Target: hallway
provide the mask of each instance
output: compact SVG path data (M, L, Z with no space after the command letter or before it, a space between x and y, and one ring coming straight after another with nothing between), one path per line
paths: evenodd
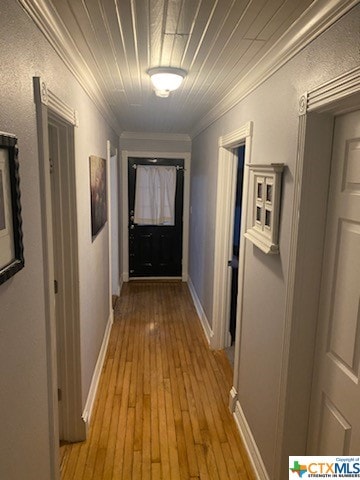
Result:
M228 396L232 382L232 373L224 353L209 351L186 284L178 282L130 282L123 285L121 296L115 307L115 318L87 442L61 447L61 480L122 479L126 480L147 479L184 479L253 480L252 471L234 421L228 409Z

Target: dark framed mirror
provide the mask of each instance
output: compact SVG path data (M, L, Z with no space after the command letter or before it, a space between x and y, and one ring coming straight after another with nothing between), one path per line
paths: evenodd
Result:
M18 155L17 140L16 136L9 134L0 132L0 285L14 275L24 267L24 256L23 252L21 206L20 199L20 185Z

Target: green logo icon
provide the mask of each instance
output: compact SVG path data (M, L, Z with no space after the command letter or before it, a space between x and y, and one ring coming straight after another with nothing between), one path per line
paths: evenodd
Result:
M298 461L294 461L293 467L289 469L293 472L298 474L299 478L303 478L302 477L307 471L307 466L305 465L300 465Z

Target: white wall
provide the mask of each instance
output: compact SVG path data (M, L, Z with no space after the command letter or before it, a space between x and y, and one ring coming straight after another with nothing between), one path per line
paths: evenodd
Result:
M191 140L189 136L181 134L159 134L123 132L120 137L120 147L122 151L133 151L156 152L191 152Z
M212 134L212 130L208 129L200 136L193 139L192 158L196 160L192 163L190 196L190 227L189 250L189 275L203 307L207 320L212 328L213 287L214 267L215 232L216 199L217 177L217 160L218 138Z
M108 230L107 225L92 244L90 225L89 170L89 155L94 154L106 158L106 140L110 139L114 145L118 145L118 137L105 121L79 85L17 2L12 0L2 0L0 6L0 43L2 47L0 83L0 130L17 134L19 142L20 179L24 243L25 268L0 288L0 478L8 480L50 480L48 424L48 409L44 304L43 260L40 211L39 172L35 107L32 76L41 76L52 91L79 112L80 125L75 131L76 172L79 248L82 384L83 400L84 405L109 313L108 260Z
M239 377L239 400L271 479L275 480L274 467L274 453L279 401L279 387L282 356L282 344L284 332L284 312L290 242L290 232L294 186L293 182L296 159L298 123L298 99L305 91L359 65L360 25L360 6L349 13L234 108L193 140L191 198L192 213L190 231L190 276L208 319L211 324L212 312L215 211L218 150L218 138L235 130L248 121L252 121L254 125L251 157L253 163L283 162L287 165L283 183L280 235L280 256L266 256L246 240L245 287ZM298 455L305 452L292 452Z
M81 353L82 377L83 407L85 404L95 366L100 349L106 325L110 314L109 307L109 239L108 222L92 242L91 233L91 209L89 193L89 155L97 155L106 159L107 155L106 146L106 140L110 139L115 146L119 141L96 108L78 86L74 84L76 88L75 95L68 103L72 105L79 111L80 125L75 130L75 154L76 162L78 221L80 303Z

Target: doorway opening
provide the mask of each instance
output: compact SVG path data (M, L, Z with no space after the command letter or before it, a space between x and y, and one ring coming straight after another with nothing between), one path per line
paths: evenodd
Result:
M236 149L235 154L237 161L235 180L235 200L233 212L232 257L230 261L231 271L231 277L230 298L229 331L228 347L226 348L226 352L231 365L233 366L234 362L234 355L236 331L237 308L238 286L239 258L241 237L242 201L243 185L244 171L245 149L245 145L241 145Z
M74 155L74 129L72 125L51 111L48 111L48 135L50 170L50 187L52 222L52 236L54 279L54 295L57 373L59 437L60 442L73 442L85 439L85 425L82 419L80 355L79 299L78 284L78 244L77 240L75 166Z

